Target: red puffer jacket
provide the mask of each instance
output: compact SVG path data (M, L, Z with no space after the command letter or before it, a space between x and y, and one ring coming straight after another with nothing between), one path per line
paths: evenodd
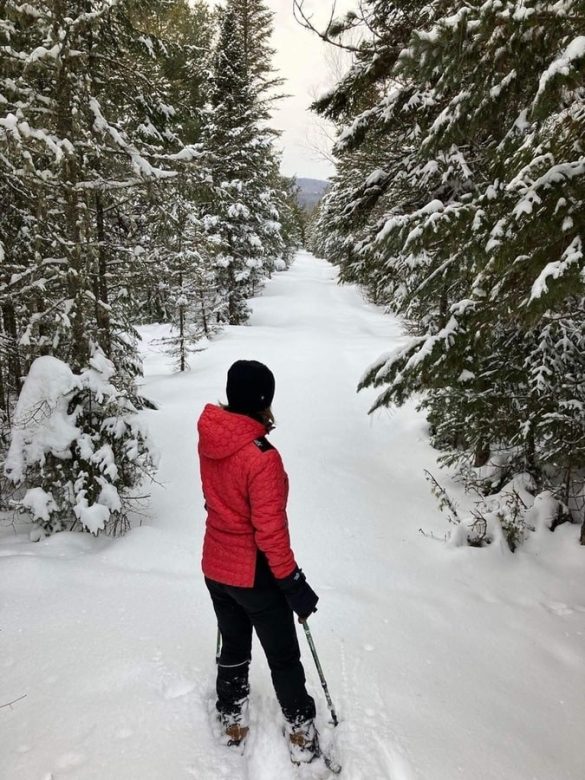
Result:
M275 578L283 578L292 573L296 565L290 545L286 508L288 493L288 481L279 452L264 440L265 429L262 424L246 416L226 411L220 407L207 404L198 422L200 467L203 490L208 514L203 548L202 567L206 577L224 584L251 588L254 584L257 550L264 552Z

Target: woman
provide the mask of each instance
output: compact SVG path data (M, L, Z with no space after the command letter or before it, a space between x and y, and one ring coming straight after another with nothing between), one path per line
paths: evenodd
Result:
M318 598L297 566L290 543L286 511L288 480L279 453L265 438L274 425L271 408L275 387L274 375L262 362L239 360L230 367L227 379L227 407L207 404L198 422L201 476L207 512L202 567L217 618L222 640L217 677L217 712L229 745L239 745L248 733L247 709L249 690L248 678L253 627L267 657L276 694L284 715L291 758L296 762L309 762L319 754L318 735L314 725L315 703L307 692L293 616L293 610L301 622L315 611Z

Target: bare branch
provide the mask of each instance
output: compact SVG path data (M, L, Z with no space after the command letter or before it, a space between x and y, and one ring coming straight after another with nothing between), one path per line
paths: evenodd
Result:
M344 50L356 53L365 51L363 45L359 47L349 43L344 43L331 37L330 32L331 27L334 20L336 7L336 0L333 0L330 18L324 30L319 30L312 21L312 15L308 15L304 8L305 0L293 0L293 14L296 21L302 26L315 34L325 42L331 45Z
M25 694L5 704L1 705L0 704L0 708L12 707L12 705L18 702L27 697L27 694Z

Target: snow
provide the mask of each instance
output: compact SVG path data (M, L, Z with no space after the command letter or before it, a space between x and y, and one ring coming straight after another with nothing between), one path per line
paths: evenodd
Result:
M364 187L368 188L372 187L381 183L387 178L387 173L382 169L375 169L367 178Z
M229 207L228 212L228 217L235 219L248 219L250 216L250 212L248 208L242 203L236 202Z
M565 49L561 56L554 60L542 74L539 81L539 87L534 102L536 103L541 95L546 89L548 84L551 79L560 74L566 76L570 74L575 63L585 57L585 36L581 35L574 38Z
M98 503L90 505L84 495L77 503L74 509L75 514L77 518L88 531L95 534L104 528L110 516L110 511L108 507Z
M51 356L41 356L34 361L24 383L14 414L13 434L4 469L12 481L17 483L22 479L26 464L43 463L46 453L50 452L56 457L66 457L70 446L79 433L78 429L75 425L75 415L67 413L68 395L79 386L79 380L65 363Z
M563 253L560 260L547 263L533 284L530 297L530 301L539 298L548 291L548 281L551 279L559 279L569 270L574 266L582 264L584 257L583 252L583 248L580 236L576 236Z
M533 522L537 523L539 530L543 530L544 524L540 517L548 510L549 505L541 494L534 496L537 486L532 476L526 472L515 475L500 491L476 501L472 515L463 519L448 536L448 543L452 546L467 544L468 540L481 541L485 538L490 540L493 549L497 549L499 554L508 554L509 546L504 527L511 529L516 537L514 544L525 541L530 532L534 530ZM558 500L555 504L555 511L559 505ZM481 521L478 528L478 519Z
M39 487L27 489L27 491L22 501L22 506L29 510L34 518L38 518L45 521L49 521L50 513L54 507L54 500L51 494Z
M527 521L533 525L538 532L550 528L556 517L558 511L559 503L555 498L550 491L543 491L534 497L534 503L527 513Z
M57 59L61 51L61 47L60 44L55 44L50 50L42 46L38 47L32 51L28 58L28 63L33 63L39 60L47 58L50 59Z
M96 441L76 425L80 399L70 413L69 408L75 392L87 388L98 403L108 403L118 396L116 389L109 381L115 372L112 362L98 349L90 359L90 367L77 376L66 363L52 356L41 356L34 361L25 380L15 409L13 433L4 468L5 475L17 487L22 483L29 469L33 480L42 477L48 454L63 461L71 459L74 442L78 453L87 463L76 477L74 485L67 488L67 495L76 499L73 509L77 518L88 531L95 533L104 528L112 512L119 511L121 500L114 482L118 482L119 475L112 446L107 442L95 449ZM51 511L62 509L59 496L38 486L27 491L19 505L29 511L33 519L48 522ZM139 429L134 419L113 416L103 419L102 430L119 440L129 429L136 434ZM87 472L99 472L93 475L100 489L98 500L90 505L87 496L86 482ZM126 443L127 457L134 462L139 456L136 438L131 436ZM136 411L129 400L120 398L119 403L130 413Z
M109 134L115 145L128 154L133 168L136 174L140 177L158 179L167 179L177 176L177 171L165 170L154 166L140 154L133 144L129 143L124 136L122 132L119 131L107 121L102 112L100 102L93 96L89 101L89 107L94 116L93 127L96 133Z
M0 119L0 129L3 128L7 135L12 136L17 143L20 143L23 138L31 138L39 141L45 144L50 151L54 153L57 162L61 161L63 154L63 149L67 152L71 150L71 143L66 139L61 141L42 130L31 128L28 122L19 120L15 114L9 113Z
M199 567L204 515L195 448L195 422L205 402L224 400L225 371L236 358L253 357L267 363L276 372L276 429L270 437L282 453L291 483L289 515L295 554L322 600L310 624L340 721L336 731L327 725L327 708L303 635L299 636L310 689L318 702L318 722L325 744L335 743L348 780L581 780L585 775L582 735L585 716L582 663L585 646L585 569L576 526L541 527L514 556L497 545L482 549L448 546L430 536L443 538L448 527L423 477L428 468L462 504L465 500L436 465L436 453L428 444L427 425L414 404L367 417L375 392L354 392L362 372L384 351L406 344L399 323L365 301L353 285L337 286L335 269L301 251L290 272L275 275L254 305L250 325L228 328L199 353L190 374L173 374L169 359L153 343L168 331L165 325L142 327L146 365L144 391L160 408L144 414L163 455L157 483L137 519L143 523L119 540L64 532L32 544L26 535L7 528L0 543L0 588L3 603L0 705L27 696L0 711L0 776L4 780L63 778L78 780L306 780L312 773L290 766L266 663L257 644L252 665L251 734L244 757L214 743L210 721L214 682L215 620Z
M406 217L401 215L399 216L394 216L387 220L376 236L376 242L383 242L393 230L403 226L407 221L415 222L419 216L429 215L429 221L432 221L438 215L443 212L445 207L443 202L438 199L434 199ZM412 235L415 231L409 234L409 240L412 240Z
M498 84L490 88L489 92L490 96L494 99L498 98L501 94L503 89L507 88L517 77L517 73L515 69L512 69Z

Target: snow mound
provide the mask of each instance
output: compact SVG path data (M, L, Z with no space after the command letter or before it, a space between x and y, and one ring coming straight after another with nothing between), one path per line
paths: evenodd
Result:
M75 376L67 364L53 356L41 356L34 361L26 378L16 406L12 434L12 438L5 465L5 473L13 483L21 483L27 465L33 463L43 464L48 452L59 458L67 458L71 444L79 434L79 430L75 424L75 415L68 413L68 398L72 392L80 387L79 377ZM38 504L39 495L29 501Z
M18 505L30 513L43 532L62 531L69 522L95 534L105 529L110 521L116 523L125 518L120 490L127 491L144 473L140 468L154 464L147 445L147 436L136 419L136 410L131 400L110 382L116 371L111 361L99 350L95 350L87 369L75 375L68 365L55 357L43 356L34 361L26 378L16 406L10 446L4 468L5 474L12 483L28 489Z

